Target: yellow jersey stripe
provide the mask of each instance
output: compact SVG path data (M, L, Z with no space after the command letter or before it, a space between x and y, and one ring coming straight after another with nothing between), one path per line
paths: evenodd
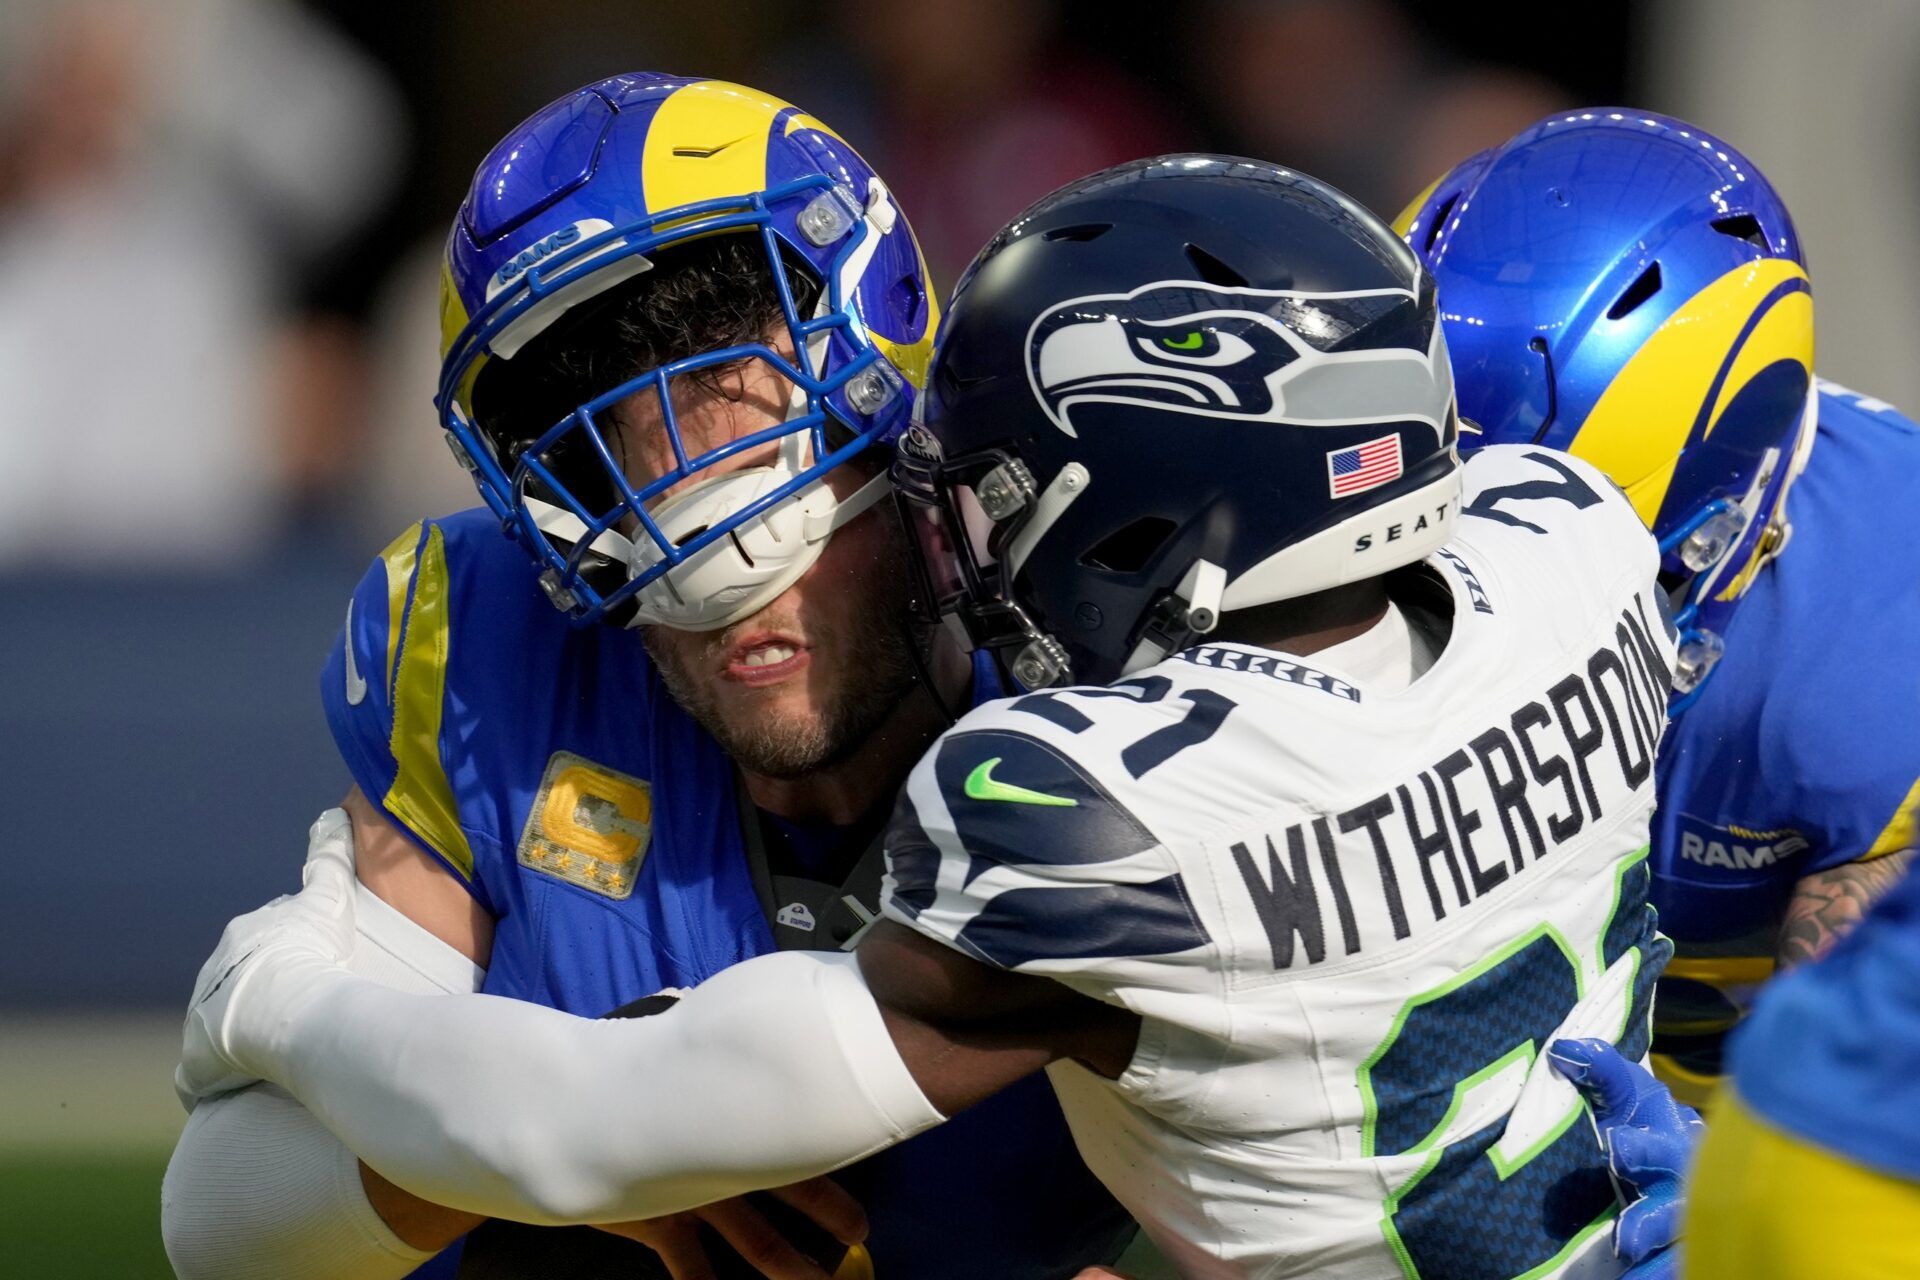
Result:
M1801 1280L1805 1277L1905 1277L1920 1275L1920 1183L1863 1166L1775 1126L1740 1099L1737 1088L1723 1093L1689 1176L1685 1244L1681 1256L1681 1274L1688 1280Z
M1732 986L1751 986L1763 983L1773 976L1776 964L1771 956L1675 956L1669 961L1663 976L1693 980L1720 989Z
M449 579L443 531L431 527L420 556L394 683L391 750L397 766L395 780L384 800L385 807L409 826L466 879L473 878L474 856L461 824L439 751L450 629Z
M423 522L415 522L381 552L387 587L388 621L383 691L390 699L393 688L396 658L401 636L405 606L414 570Z
M1695 1072L1675 1059L1656 1051L1649 1055L1648 1066L1657 1079L1666 1084L1676 1099L1705 1113L1711 1111L1718 1094L1722 1077Z
M1916 831L1916 813L1920 811L1920 779L1917 779L1898 806L1893 816L1862 858L1875 858L1913 848L1920 833Z
M1780 837L1799 834L1796 829L1789 827L1774 829L1755 829L1729 823L1726 828L1730 833L1743 838L1761 841L1769 841Z

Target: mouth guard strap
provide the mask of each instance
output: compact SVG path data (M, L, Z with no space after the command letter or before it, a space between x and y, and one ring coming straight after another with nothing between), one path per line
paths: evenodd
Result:
M809 516L804 527L806 540L810 543L821 541L875 504L889 491L891 484L888 474L882 471L847 498L839 502L830 512Z

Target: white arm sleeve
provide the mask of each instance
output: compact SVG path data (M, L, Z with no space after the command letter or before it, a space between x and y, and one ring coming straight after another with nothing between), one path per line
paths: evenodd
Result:
M271 1085L259 1085L197 1105L171 1159L162 1187L162 1235L168 1257L181 1280L239 1280L268 1274L283 1280L387 1280L407 1275L434 1254L409 1247L394 1234L366 1199L356 1156L285 1092ZM473 992L485 974L466 957L361 887L356 894L357 939L351 970L396 989L424 994Z
M519 1001L483 996L433 998L403 995L335 969L318 975L280 1022L272 1044L251 1049L246 1069L287 1087L371 1166L397 1184L437 1203L487 1215L545 1224L621 1221L653 1217L830 1171L941 1122L896 1051L853 955L790 952L763 956L723 971L660 1015L630 1020L585 1020Z

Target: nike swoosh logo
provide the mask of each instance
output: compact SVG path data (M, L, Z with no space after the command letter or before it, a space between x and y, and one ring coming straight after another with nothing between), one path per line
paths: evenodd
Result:
M350 598L348 607L344 639L346 700L349 705L357 706L365 699L369 684L359 673L356 660L352 627L353 603Z
M998 801L1056 807L1076 807L1078 802L1074 799L1055 796L995 780L991 775L993 769L1001 762L1002 758L996 757L984 761L971 772L964 783L964 794L973 800Z

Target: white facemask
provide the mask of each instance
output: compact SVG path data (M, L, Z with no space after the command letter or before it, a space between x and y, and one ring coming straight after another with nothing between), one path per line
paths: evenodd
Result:
M717 630L761 610L816 563L833 532L868 509L886 493L890 482L883 472L843 501L836 499L826 478L818 479L667 572L640 593L637 621L693 631ZM702 481L662 505L652 516L663 535L676 545L792 480L802 469L781 465L739 470ZM652 539L643 537L630 544L629 564L635 577L664 558Z

